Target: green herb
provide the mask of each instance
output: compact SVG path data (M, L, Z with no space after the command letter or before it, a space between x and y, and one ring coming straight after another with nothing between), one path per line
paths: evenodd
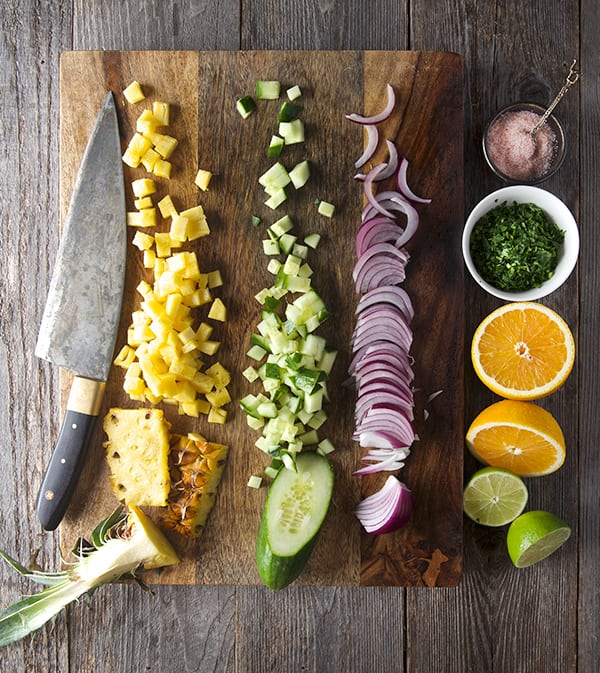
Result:
M523 291L538 287L552 276L557 266L559 249L564 239L564 233L540 207L531 203L515 203L511 206L504 202L486 213L474 226L470 240L470 250L474 265L484 280L500 290L509 291Z

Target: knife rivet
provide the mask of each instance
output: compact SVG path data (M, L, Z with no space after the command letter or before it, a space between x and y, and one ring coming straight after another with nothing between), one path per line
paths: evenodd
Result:
M45 499L49 501L52 500L53 500L55 494L54 491L49 490L47 491L46 491L44 495Z
M63 458L60 460L61 464L66 464L66 460L67 459Z
M71 426L72 430L76 430L77 428L77 424L75 423L74 422Z

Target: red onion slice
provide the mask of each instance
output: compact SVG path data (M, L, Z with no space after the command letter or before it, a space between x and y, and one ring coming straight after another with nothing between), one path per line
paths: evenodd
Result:
M346 118L355 123L366 125L377 124L388 119L392 112L395 105L395 93L393 88L389 83L387 86L387 93L388 99L385 108L377 114L369 117L354 113L345 115Z
M397 177L397 185L399 190L405 197L414 202L426 204L431 203L431 199L428 199L417 196L410 188L407 181L407 172L409 161L403 156L398 166Z
M381 164L385 169L379 172L373 182L380 182L397 173L399 158L397 149L395 145L392 141L386 139L386 145L387 143L389 157L387 162ZM362 173L358 173L353 178L358 181L363 181L366 179L366 175Z
M364 193L370 205L379 213L388 217L393 217L393 214L382 206L379 203L373 192L373 184L380 173L382 173L386 168L386 164L380 163L370 170L366 175L364 179Z
M359 168L365 164L373 155L377 147L379 135L377 127L373 124L369 124L364 127L367 133L367 144L363 153L355 163L355 168Z
M413 499L411 490L394 476L390 475L381 489L375 493L367 497L358 504L355 510L355 514L366 532L373 534L380 534L395 531L407 524L412 513L413 505Z
M395 220L382 216L377 216L366 221L360 227L356 237L356 251L358 259L369 247L375 244L385 242L392 243L398 239L402 231Z
M414 317L414 309L409 295L404 289L396 286L382 286L374 289L364 294L358 302L355 313L359 314L364 310L376 304L387 303L395 306L410 322Z

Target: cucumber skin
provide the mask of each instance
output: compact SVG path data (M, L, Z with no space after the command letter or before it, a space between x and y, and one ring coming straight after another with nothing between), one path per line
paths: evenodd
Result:
M275 554L272 550L268 540L267 519L266 515L268 501L268 497L262 514L257 538L255 555L258 572L264 584L274 591L281 590L296 580L303 570L309 558L318 539L322 525L308 542L295 554L291 556L282 556ZM333 481L333 469L328 459L324 457L331 471ZM325 521L326 513L322 520ZM331 502L330 498L328 509Z
M266 517L262 515L256 546L256 561L259 574L264 584L273 591L279 591L293 582L302 572L319 537L319 531L295 556L283 557L274 554L269 546L266 524Z

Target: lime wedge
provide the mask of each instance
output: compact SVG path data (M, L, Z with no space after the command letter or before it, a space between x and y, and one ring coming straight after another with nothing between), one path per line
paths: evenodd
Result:
M486 467L476 472L471 478L465 488L463 502L465 514L477 523L487 526L502 526L514 520L524 509L528 499L527 489L522 479L507 469L490 467Z
M529 511L516 518L509 527L507 535L507 547L509 555L514 565L519 568L530 566L547 557L564 544L571 534L571 528L561 519L550 513L542 511Z

